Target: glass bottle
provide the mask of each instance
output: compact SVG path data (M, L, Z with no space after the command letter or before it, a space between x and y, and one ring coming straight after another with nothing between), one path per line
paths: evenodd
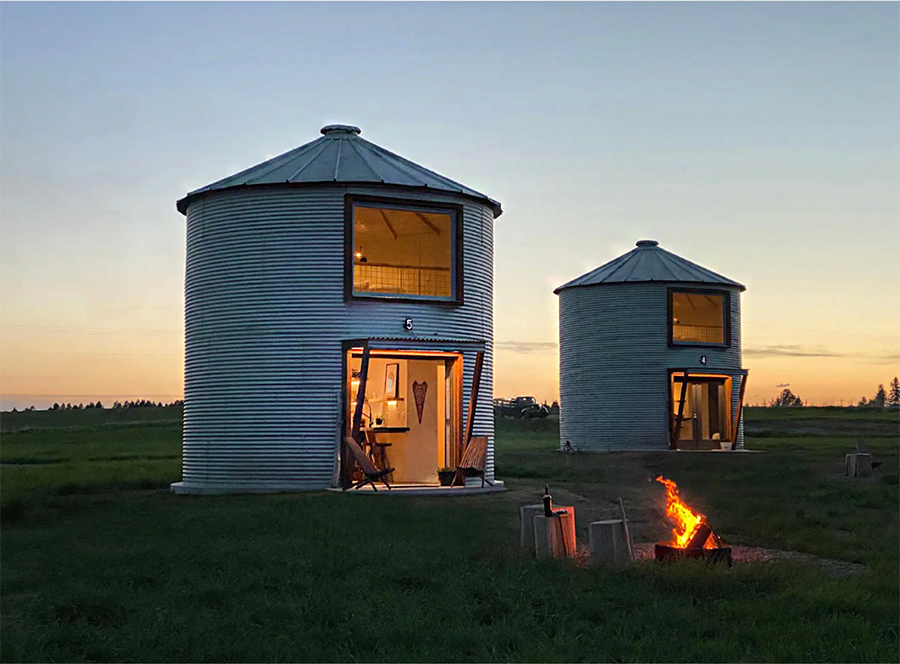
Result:
M549 489L548 485L545 485L545 493L543 499L544 513L545 517L552 517L552 498L549 493Z

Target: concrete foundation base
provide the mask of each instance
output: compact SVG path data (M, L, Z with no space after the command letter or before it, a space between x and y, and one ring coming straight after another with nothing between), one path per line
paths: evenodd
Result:
M506 491L503 481L494 481L494 486L486 485L482 488L479 483L468 484L464 487L444 487L437 485L391 485L391 491L381 484L375 492L370 485L362 488L347 491L329 486L317 487L290 485L268 485L247 486L225 485L208 485L200 486L187 484L183 482L174 483L169 487L173 493L184 495L262 494L293 493L316 491L330 491L349 494L402 495L429 495L433 496L470 495Z
M383 485L379 486L377 492L372 489L371 485L356 489L345 491L339 488L330 488L329 491L350 494L374 495L383 496L408 496L412 495L433 496L456 496L485 494L506 491L504 482L495 480L493 488L487 484L483 487L479 484L469 484L465 486L447 487L436 485L399 485L391 484L391 490L387 490Z
M247 486L233 485L194 485L183 482L170 484L170 490L174 493L182 495L210 495L243 494L289 493L324 490L328 487L312 487L293 484L289 485L251 485Z

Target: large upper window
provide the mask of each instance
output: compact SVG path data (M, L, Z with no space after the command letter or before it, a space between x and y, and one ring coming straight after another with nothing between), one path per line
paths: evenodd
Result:
M670 339L673 344L728 345L728 327L727 323L728 293L693 291L669 289Z
M459 298L457 291L457 263L456 210L363 202L353 202L352 207L352 242L350 259L352 263L352 294L356 296L378 296L435 299L452 301Z

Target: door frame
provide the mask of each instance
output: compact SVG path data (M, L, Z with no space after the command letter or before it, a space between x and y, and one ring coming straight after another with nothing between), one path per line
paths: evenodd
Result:
M683 420L684 410L688 386L693 383L707 383L724 381L726 387L727 407L726 411L728 415L726 426L727 436L721 435L721 441L736 440L737 423L735 417L733 401L734 379L741 378L742 385L746 379L746 373L742 369L736 374L717 372L704 369L670 368L667 372L667 397L666 410L668 423L669 445L669 450L677 450L679 440L678 436ZM681 382L682 388L679 395L674 395L673 386L678 378ZM740 402L738 408L738 418L741 413ZM672 406L677 403L677 412Z
M450 459L455 466L462 457L463 423L463 373L465 357L463 350L407 349L373 348L368 347L368 358L416 360L443 360L445 367L447 362L451 362L452 409L451 418L452 437L444 443L450 451ZM339 424L342 442L344 435L352 435L353 415L350 411L350 406L357 396L352 393L352 379L348 378L349 372L348 362L352 355L363 355L367 346L355 341L344 341L342 345L341 376L341 420ZM349 487L354 465L351 455L345 449L345 444L340 442L339 482L342 487ZM438 426L445 427L445 422L439 421Z

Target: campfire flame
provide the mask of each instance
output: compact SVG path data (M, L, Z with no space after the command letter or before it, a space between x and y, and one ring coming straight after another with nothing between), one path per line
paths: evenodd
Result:
M694 534L707 517L693 510L681 500L676 483L660 476L655 479L666 487L666 516L676 524L673 530L674 540L668 545L678 548L686 548ZM711 535L704 544L704 548L716 548Z

